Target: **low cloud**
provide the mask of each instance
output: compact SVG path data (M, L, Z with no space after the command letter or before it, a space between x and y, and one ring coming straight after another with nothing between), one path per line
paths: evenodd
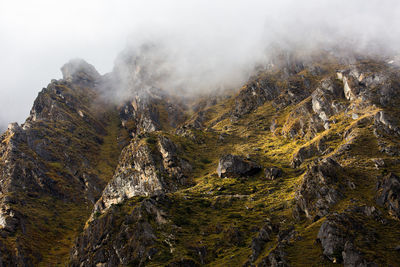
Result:
M60 78L59 67L72 58L80 57L92 64L103 74L112 70L114 60L132 57L143 44L152 44L157 46L156 52L146 58L153 74L158 76L159 85L172 90L184 89L189 92L201 92L221 87L236 87L245 81L256 64L269 62L275 50L300 51L305 54L318 50L339 47L358 53L387 55L400 53L400 3L394 0L380 1L343 0L329 1L310 0L306 1L268 1L244 0L186 1L170 0L128 1L122 0L114 1L96 0L80 1L75 0L63 1L40 0L36 1L1 1L0 6L0 52L2 56L0 86L0 122L13 121L23 122L38 92L53 78ZM117 94L124 98L124 85Z

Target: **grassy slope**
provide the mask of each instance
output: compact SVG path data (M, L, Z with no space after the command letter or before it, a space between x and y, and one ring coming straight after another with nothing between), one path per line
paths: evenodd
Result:
M66 202L50 198L40 198L40 199L29 201L29 203L34 203L31 207L27 206L24 212L28 216L35 219L29 221L33 226L32 234L26 233L29 238L28 242L34 242L43 256L43 260L38 265L45 266L63 265L68 261L70 249L77 235L81 230L92 210L92 204L81 202L76 203ZM107 133L103 138L103 142L97 155L97 165L92 171L96 172L99 177L106 182L111 178L116 166L120 149L117 143L117 139L119 132L119 121L117 112L112 111L105 114L104 121L107 122ZM55 172L51 174L53 179L57 179L57 175L61 174L57 166ZM35 237L31 237L35 234Z
M150 265L162 264L169 260L187 257L197 259L193 248L205 246L208 251L206 258L210 262L209 266L234 266L243 264L248 258L251 252L249 245L253 237L257 234L253 227L262 227L264 219L269 218L278 223L284 228L294 224L301 238L290 245L287 249L289 263L294 266L329 266L331 263L322 257L322 250L315 240L320 226L325 218L313 223L309 221L293 222L292 213L295 191L301 182L305 165L314 158L308 159L299 171L289 168L293 153L303 146L307 146L324 136L328 137L327 144L335 151L343 143L342 134L365 116L355 121L344 114L335 115L337 123L329 130L322 132L312 140L293 140L271 133L269 129L272 118L276 118L280 128L287 119L291 108L276 113L269 102L232 124L229 119L222 120L208 131L200 132L205 141L205 144L196 144L181 137L173 136L174 141L182 146L185 152L183 156L190 160L194 168L194 179L196 186L172 194L175 205L168 212L179 229L173 231L175 236L173 242L174 251L171 255L168 247L151 261ZM377 143L369 124L358 126L360 133L351 151L351 156L344 156L341 162L357 186L356 190L346 193L346 197L335 206L332 211L342 211L349 206L354 205L349 199L356 199L357 204L376 205L374 201L376 177L379 173L374 169L370 159L374 157L386 157L377 151ZM262 180L262 172L257 177L238 179L221 179L217 177L216 172L219 156L225 153L248 155L264 166L278 166L284 170L284 176L274 181ZM389 218L390 223L383 229L378 225L380 237L376 248L367 252L370 257L378 256L386 258L387 262L395 265L396 259L391 246L396 238L400 238L400 227ZM210 108L211 120L205 124L210 125L214 119L225 113L233 102L229 99ZM238 230L243 237L243 243L236 245L231 236L232 229ZM275 247L276 241L271 241L267 245L259 260ZM171 233L170 229L159 229L160 238L166 238L166 233ZM373 115L379 109L364 110L367 117ZM220 132L228 135L222 143L217 140Z

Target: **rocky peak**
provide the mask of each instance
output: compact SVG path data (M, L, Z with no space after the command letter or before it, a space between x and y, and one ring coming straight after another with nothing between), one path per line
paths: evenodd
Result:
M69 82L94 82L100 78L100 74L97 71L94 66L86 62L85 60L81 59L73 59L68 62L69 63L64 64L61 68L63 79Z
M131 47L126 49L120 53L115 61L115 65L112 73L113 85L117 91L118 94L122 94L122 97L131 96L135 94L142 93L147 96L148 90L155 87L158 88L162 87L161 82L167 74L167 70L164 53L159 45L151 44L146 44L139 47Z
M136 138L127 146L123 150L120 157L120 163L113 178L103 192L102 196L95 206L95 212L101 212L107 209L113 204L117 204L134 196L141 196L158 195L163 193L176 191L180 187L188 184L187 178L191 168L190 164L186 161L178 157L178 148L168 137L151 135L143 139Z

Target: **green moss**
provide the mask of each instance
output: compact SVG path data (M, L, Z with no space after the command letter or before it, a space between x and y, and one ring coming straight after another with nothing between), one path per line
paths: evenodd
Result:
M106 130L107 134L103 137L103 141L100 148L96 169L100 178L106 182L108 182L112 177L115 169L118 163L119 155L123 146L119 145L118 138L120 135L122 130L120 127L120 122L118 113L115 111L111 111L105 114L105 120L107 123Z

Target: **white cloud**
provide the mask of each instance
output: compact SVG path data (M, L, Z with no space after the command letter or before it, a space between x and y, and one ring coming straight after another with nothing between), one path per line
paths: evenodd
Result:
M176 55L181 73L191 75L193 80L206 79L216 82L227 77L236 77L236 72L259 57L263 47L272 42L280 41L282 45L311 46L352 40L360 49L378 40L387 49L400 49L400 2L393 0L382 1L342 0L329 1L305 0L301 1L215 0L168 0L138 0L134 1L122 0L80 0L56 1L46 0L28 1L16 0L12 1L0 0L0 124L12 121L22 122L27 116L34 99L41 88L46 86L51 79L60 77L59 68L71 58L82 57L103 73L110 71L114 60L119 51L125 47L127 39L141 42L149 36L156 35L168 40L169 47ZM208 77L193 77L194 72L201 72Z

